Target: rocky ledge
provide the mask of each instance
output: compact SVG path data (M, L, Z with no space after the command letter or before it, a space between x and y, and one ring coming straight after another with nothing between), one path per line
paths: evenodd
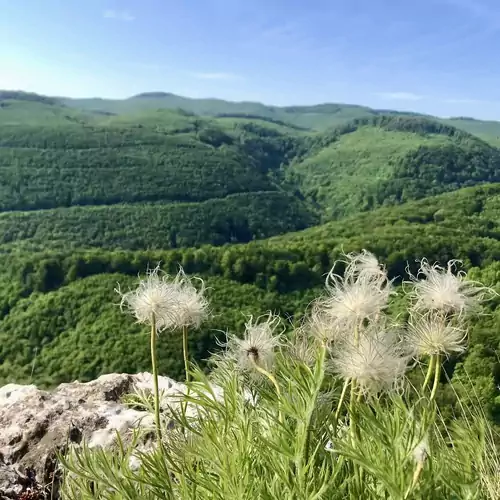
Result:
M152 378L150 373L132 374L109 374L87 383L74 382L62 384L52 391L43 391L32 385L8 384L0 389L0 499L10 499L37 500L45 498L57 498L58 475L56 465L56 452L65 450L69 443L77 444L85 440L89 446L111 446L118 430L123 437L139 426L152 426L151 416L146 412L130 408L121 402L124 395L140 391L146 393L152 391ZM160 387L164 398L183 392L185 386L165 377L160 377Z

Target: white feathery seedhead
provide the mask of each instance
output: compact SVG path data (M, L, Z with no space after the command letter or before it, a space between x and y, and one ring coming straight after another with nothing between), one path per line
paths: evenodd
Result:
M122 310L126 309L134 315L139 323L152 324L153 315L157 331L191 325L198 326L205 316L208 304L203 295L204 289L198 292L181 269L177 275L172 279L157 266L153 269L148 269L146 277L140 280L137 289L122 293L119 287L115 290L121 297L120 306Z
M153 269L148 269L145 279L140 279L137 289L122 293L119 287L115 290L121 297L121 301L120 306L122 310L126 309L136 317L138 323L151 324L154 316L157 330L160 331L172 327L176 321L176 313L177 297L173 289L168 282L168 275L164 274L160 275L160 268L158 266Z
M292 342L289 346L290 353L293 358L300 361L308 366L312 366L315 362L316 358L316 350L314 344L310 343L309 337L306 330L301 329L297 331L296 330L294 338Z
M405 336L406 343L413 351L417 355L432 355L441 354L448 355L465 351L466 347L467 332L459 326L455 326L446 321L442 314L438 311L431 311L422 315L413 313L410 318Z
M208 302L204 295L205 291L205 286L202 278L194 278L201 282L201 289L199 290L193 285L191 279L187 277L181 268L172 283L174 293L177 297L176 324L177 327L185 327L192 326L198 328L208 313Z
M301 329L306 335L311 336L318 340L320 343L330 344L342 339L345 334L345 325L340 321L333 317L321 302L316 302L313 306L310 313L304 322Z
M478 306L479 302L483 299L488 288L477 284L466 279L466 274L463 270L453 275L453 271L459 261L455 260L449 261L446 269L436 264L430 265L427 260L423 259L418 273L416 277L410 274L413 284L413 290L412 294L415 301L414 306L416 310L427 311L433 311L437 310L447 313L456 313L460 314L469 312ZM419 275L423 275L425 279L418 279Z
M281 321L280 317L269 313L266 320L259 322L253 322L252 317L245 325L245 333L242 339L234 336L229 339L226 345L228 349L227 356L235 362L237 366L241 371L255 373L255 365L268 371L271 369L274 361L275 350L281 343L280 335L275 332Z
M346 272L347 276L351 273L355 275L367 274L373 276L386 276L386 272L374 254L363 249L361 253L350 253L345 256L348 258Z
M334 320L346 323L358 323L364 319L374 319L386 308L392 291L391 282L372 253L364 251L360 254L347 254L348 261L343 277L333 273L333 267L326 279L326 286L327 296L320 301L321 307Z
M429 447L427 437L424 437L417 445L414 449L412 453L414 459L417 464L423 464L429 455Z
M332 360L333 370L344 379L355 380L364 392L377 392L395 387L397 383L401 381L406 371L409 359L395 331L386 328L382 325L374 325L377 329L370 327L368 331L361 332L357 345L352 341L343 343L339 349L334 352Z

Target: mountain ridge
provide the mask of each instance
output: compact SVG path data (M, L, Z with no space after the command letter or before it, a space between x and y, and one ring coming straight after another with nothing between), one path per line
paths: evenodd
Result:
M425 113L420 113L408 110L402 111L385 108L379 109L360 104L340 103L329 102L312 105L293 105L281 106L269 105L256 101L229 101L219 98L190 98L169 92L161 91L144 92L122 99L113 99L96 97L82 98L71 98L60 96L49 97L34 93L10 90L0 90L0 102L3 95L15 95L19 98L33 99L37 96L42 99L51 100L69 107L91 110L96 112L119 113L124 113L136 110L141 107L129 104L139 101L143 104L148 101L151 109L160 108L174 109L179 108L189 110L197 109L200 115L207 114L215 116L220 113L247 113L257 115L268 118L272 118L279 114L291 119L293 124L306 128L315 129L323 129L361 116L390 114L412 116L420 116L451 123L456 121L482 123L486 129L480 133L492 135L496 137L500 136L500 121L460 116L441 117ZM339 121L334 119L319 121L308 119L302 119L303 123L296 123L297 117L293 114L310 115L343 115ZM356 110L354 116L345 110ZM222 109L217 109L218 104Z

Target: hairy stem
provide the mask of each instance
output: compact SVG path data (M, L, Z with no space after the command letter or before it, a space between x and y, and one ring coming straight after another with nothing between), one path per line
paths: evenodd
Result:
M358 429L355 415L356 405L356 391L357 385L356 380L352 379L351 382L349 408L349 422L353 445L359 437L359 429ZM352 465L358 494L362 489L362 481L361 470L357 464L353 463ZM354 344L357 349L359 347L360 325L356 325L354 331Z
M158 380L158 371L156 357L156 338L157 334L156 323L156 317L154 313L152 313L151 320L151 355L153 376L154 392L154 401L155 419L156 431L159 445L162 441L162 434L160 416L160 402Z
M260 366L258 364L254 358L251 355L249 358L253 364L254 368L260 373L271 381L276 391L278 398L278 419L281 424L283 421L283 416L280 408L281 406L281 391L278 383L275 377L269 372Z
M186 417L187 407L188 403L187 398L189 398L190 390L189 385L190 377L189 370L188 347L188 329L186 325L182 326L183 348L183 355L185 372L186 394L186 398L183 402L181 406L182 410L182 414L184 418Z
M344 383L340 398L338 404L337 409L335 415L335 422L337 422L339 417L342 406L344 402L348 387L349 387L350 380L346 379Z
M426 390L425 389L429 383L431 378L434 371L435 363L435 357L431 356L429 363L428 368L422 387L422 391Z
M441 362L440 355L436 353L435 358L435 364L434 381L432 390L430 398L430 401L434 401L439 383L441 372Z
M353 378L351 381L350 393L349 412L350 427L354 438L357 434L356 425L354 414L355 406L356 384L356 382ZM359 328L356 324L354 331L354 344L357 349L359 346Z
M409 497L410 493L414 490L418 482L420 476L423 469L424 463L419 461L417 464L413 477L411 486L408 489L404 497L404 499L410 498Z
M250 355L250 358L252 361L255 369L260 373L270 380L274 386L278 397L280 397L281 393L279 385L275 377L269 372L257 364L257 362Z
M185 375L186 383L189 382L189 370L188 349L188 335L187 326L183 326L182 328L183 340L183 355L184 359Z

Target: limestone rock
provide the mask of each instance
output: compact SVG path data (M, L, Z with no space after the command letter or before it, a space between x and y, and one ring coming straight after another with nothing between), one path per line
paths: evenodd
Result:
M35 499L50 498L49 488L56 483L56 452L67 448L68 444L77 444L84 440L91 446L109 446L114 442L116 429L124 439L135 427L152 428L153 420L148 413L125 406L120 400L124 395L139 391L146 393L152 391L152 376L148 373L133 374L109 374L87 383L74 382L62 384L50 392L37 389L36 386L9 384L0 389L0 498ZM162 403L167 404L173 395L184 392L185 386L165 377L160 377L160 388L164 396Z

